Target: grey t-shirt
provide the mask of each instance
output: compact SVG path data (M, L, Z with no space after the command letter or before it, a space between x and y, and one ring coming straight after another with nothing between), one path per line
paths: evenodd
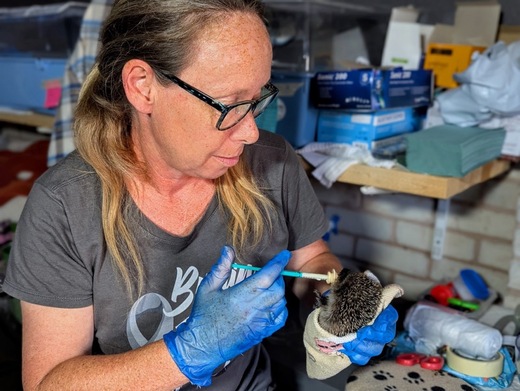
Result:
M75 151L39 178L32 189L17 227L3 288L9 295L31 303L53 307L76 308L94 305L95 336L102 354L114 354L130 350L160 339L189 316L195 293L200 281L219 257L222 246L226 243L226 220L214 197L202 219L187 237L174 236L161 229L139 212L138 208L131 202L126 215L129 226L135 236L145 268L146 278L145 292L136 300L130 300L112 264L102 236L100 183L97 174ZM260 246L245 257L248 263L261 266L283 249L295 250L309 244L322 237L329 227L323 211L295 152L280 136L262 131L259 141L253 145L247 146L243 155L261 185L276 206L276 213L272 214L273 232L265 236ZM265 365L262 350L258 346L234 360L214 378L211 390L246 390L267 389L260 373ZM233 285L247 277L248 273L233 271L228 286Z

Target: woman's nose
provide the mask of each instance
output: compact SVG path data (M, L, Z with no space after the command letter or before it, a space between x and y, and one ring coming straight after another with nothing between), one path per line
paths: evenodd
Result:
M232 134L231 138L235 140L239 141L244 144L254 144L258 140L259 136L259 131L254 117L252 113L250 112L238 123L231 129L233 133Z

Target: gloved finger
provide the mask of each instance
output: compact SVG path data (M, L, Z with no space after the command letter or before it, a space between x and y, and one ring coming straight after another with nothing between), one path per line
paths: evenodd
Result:
M254 283L257 288L262 288L266 289L272 286L276 281L285 267L288 263L291 256L291 252L287 250L283 250L274 257L263 267L256 273L244 281L249 281L250 283Z
M238 288L242 290L241 295L236 295L234 299L239 301L241 303L249 302L255 312L259 314L264 314L275 311L277 317L280 311L279 306L286 306L285 291L285 283L283 278L280 274L270 287L266 288L260 288L255 285L256 280L248 281L248 285L244 285ZM235 287L229 288L234 289Z
M379 316L383 315L382 319L376 319L377 325L375 324L361 328L357 333L357 339L364 341L372 341L381 343L385 344L391 341L395 338L396 330L396 324L397 320L394 316L395 309L391 308L384 316L382 312Z
M270 307L269 310L271 321L273 323L278 323L276 322L282 318L284 317L279 317L288 311L286 306L287 304L285 297L282 298L282 299Z
M366 326L358 331L357 333L359 340L366 342L371 341L369 342L374 342L384 344L391 342L395 338L396 330L395 324L388 324L387 329L385 330L377 330L368 326Z
M348 355L350 361L354 364L362 366L366 365L370 360L371 358L371 356L367 356L360 354L355 353L347 354L347 357Z
M344 348L342 351L348 356L355 355L372 357L381 354L384 348L385 344L380 342L356 339L344 344Z
M273 334L275 332L284 326L286 321L288 317L288 310L286 306L286 300L284 299L272 307L268 313L268 318L266 319L266 323L263 329L262 339Z
M389 328L394 328L397 322L398 318L398 313L392 305L388 305L377 317L374 322L372 326L376 330L385 331Z
M207 276L203 279L199 287L202 292L221 289L230 276L231 270L231 266L235 258L235 253L233 248L229 246L223 246L219 260L213 265L210 271Z
M263 325L264 331L269 329L270 333L274 332L280 328L284 325L287 318L288 313L287 308L287 302L284 297L280 301L267 308L264 313Z

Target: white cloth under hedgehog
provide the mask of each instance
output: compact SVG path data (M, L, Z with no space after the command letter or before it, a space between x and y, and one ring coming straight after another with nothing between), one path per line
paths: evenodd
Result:
M351 365L350 358L339 350L343 350L343 344L352 341L357 337L357 333L353 333L340 337L334 335L328 332L321 327L318 322L318 316L322 308L318 307L310 313L307 319L304 331L304 344L307 352L306 356L306 366L307 374L310 378L319 379L326 379L332 377ZM404 292L402 288L396 284L390 284L383 288L381 301L374 317L367 325L371 325L377 317L391 302L396 297L400 297ZM366 273L373 274L367 271Z

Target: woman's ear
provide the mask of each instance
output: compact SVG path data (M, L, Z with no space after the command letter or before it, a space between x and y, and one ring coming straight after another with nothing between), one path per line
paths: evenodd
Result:
M155 73L148 63L144 61L136 59L134 59L127 62L124 66L122 72L122 79L125 92L128 100L134 107L138 111L145 114L150 114L153 108L155 87Z

